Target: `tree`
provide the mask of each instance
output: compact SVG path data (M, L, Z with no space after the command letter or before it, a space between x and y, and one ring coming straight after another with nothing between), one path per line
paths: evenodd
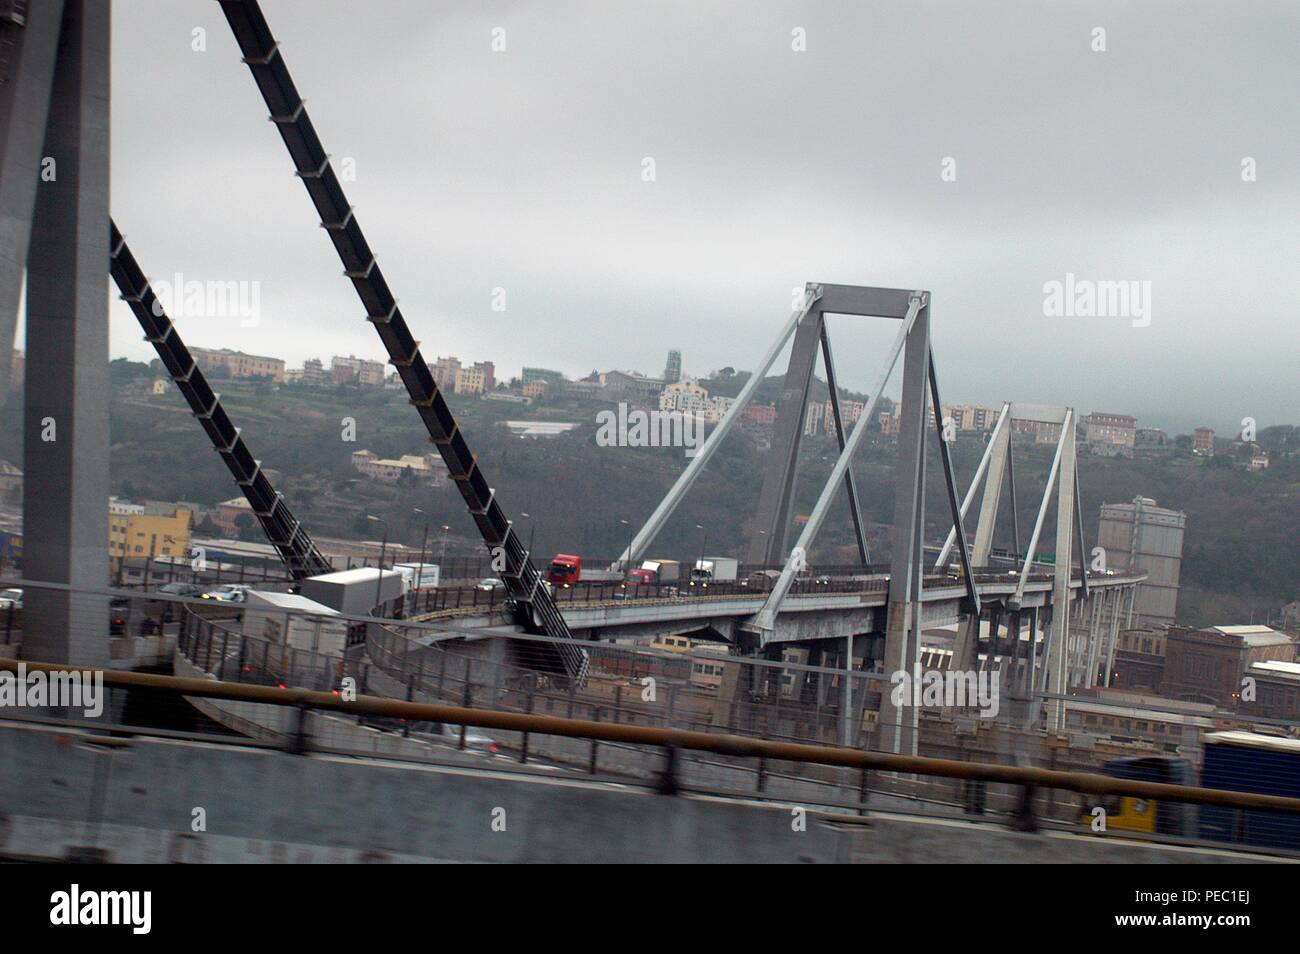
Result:
M249 514L241 514L233 521L237 532L237 539L248 542L259 542L262 537L262 531L255 517Z

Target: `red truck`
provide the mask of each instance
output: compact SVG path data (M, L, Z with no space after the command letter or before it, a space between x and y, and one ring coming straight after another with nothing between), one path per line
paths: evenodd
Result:
M605 581L614 581L622 579L622 575L620 571L583 570L581 557L576 555L560 553L553 558L548 568L546 580L554 586L570 586L578 582Z
M676 561L658 559L644 560L641 566L627 570L627 582L648 585L675 585L679 580L680 564Z

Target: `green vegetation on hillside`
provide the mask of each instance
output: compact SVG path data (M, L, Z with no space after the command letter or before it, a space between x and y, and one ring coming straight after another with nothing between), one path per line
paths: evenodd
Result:
M351 465L351 453L365 447L386 458L433 450L403 391L278 387L268 383L222 380L218 386L229 413L295 513L317 536L379 536L367 513L386 519L394 539L418 548L427 518L435 541L448 523L453 551L477 544L476 531L450 481L433 488L407 483L385 486L363 478ZM1179 616L1193 625L1261 619L1300 594L1296 570L1300 562L1300 461L1283 455L1295 445L1294 428L1272 428L1260 433L1260 443L1275 451L1271 467L1252 473L1221 456L1210 461L1181 456L1165 460L1080 457L1085 536L1095 546L1100 505L1144 496L1188 514ZM638 529L688 462L682 448L597 447L596 414L614 406L559 397L525 406L454 396L448 398L485 473L525 540L535 536L534 551L543 559L560 550L611 560L627 545L630 530ZM133 499L185 500L212 505L239 492L175 388L149 394L155 375L143 364L113 361L111 492ZM653 547L654 554L692 560L702 548L744 558L767 457L750 433L738 428L723 445ZM887 559L893 507L894 444L871 443L855 467L874 560ZM1051 458L1050 447L1016 447L1016 471L1022 548L1029 537ZM819 436L804 438L795 512L809 514L838 451L834 438ZM816 563L852 563L857 555L843 493L809 557ZM930 453L927 472L926 539L941 540L951 526L938 453ZM962 434L953 446L959 493L963 493L984 449L979 436ZM554 438L520 439L502 424L513 419L572 421L580 426ZM0 436L0 456L21 460L21 432L10 428ZM713 393L739 392L744 372L703 382ZM778 378L760 384L759 401L775 402L780 390ZM1039 552L1052 546L1055 513L1049 511ZM349 419L355 420L355 442L342 439ZM1006 520L997 546L1012 546Z

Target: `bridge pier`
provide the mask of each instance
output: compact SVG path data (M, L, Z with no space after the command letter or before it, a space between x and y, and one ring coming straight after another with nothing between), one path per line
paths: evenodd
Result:
M928 417L928 397L927 380L930 351L929 300L927 296L906 338L901 392L898 467L896 473L893 535L885 645L885 670L911 672L919 661L922 607L921 592L923 572L924 495L926 464L925 439ZM882 692L880 712L881 747L899 754L916 754L918 745L919 711L912 705L895 706L890 692Z
M101 590L108 582L109 395L107 262L105 251L109 228L109 80L110 3L68 0L60 25L34 16L30 29L61 31L51 81L42 155L54 161L52 178L39 181L30 222L30 244L27 256L27 362L24 420L24 572L28 577L85 590ZM47 589L28 589L23 657L47 661L103 666L109 659L107 597ZM30 165L7 154L0 178L30 175Z

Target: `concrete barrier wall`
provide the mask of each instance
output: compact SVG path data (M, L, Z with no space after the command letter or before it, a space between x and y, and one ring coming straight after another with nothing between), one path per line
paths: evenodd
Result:
M624 788L442 768L393 764L141 738L124 745L97 746L85 734L0 724L0 857L57 857L106 851L108 861L163 861L178 855L209 860L324 860L332 852L351 853L352 858L508 862L785 862L834 860L843 840L839 834L810 820L806 831L793 831L788 809L667 797ZM196 808L205 811L206 832L191 831Z
M867 825L829 820L791 806L660 795L626 787L452 767L418 766L143 737L111 740L52 727L0 722L0 858L39 859L87 858L127 862L204 861L429 861L642 863L898 861L1204 862L1259 861L1251 855L1135 844L1115 839L1053 834L1027 835L959 821L873 817Z

